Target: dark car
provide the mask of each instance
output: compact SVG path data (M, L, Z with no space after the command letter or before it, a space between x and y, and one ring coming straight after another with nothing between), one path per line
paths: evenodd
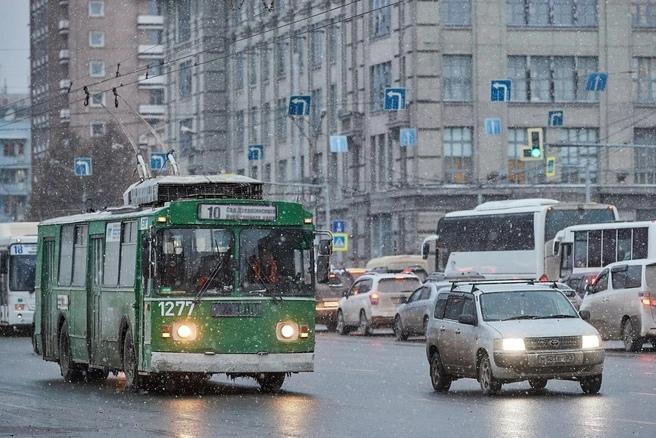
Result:
M339 301L346 291L348 291L355 280L367 270L356 268L349 268L334 270L329 273L329 281L325 284L317 284L316 292L315 323L326 325L329 331L335 331L337 322L337 313Z
M562 279L560 282L565 284L575 290L579 297L583 298L586 293L586 289L588 285L592 285L599 272L598 270L593 272L577 273L573 273Z

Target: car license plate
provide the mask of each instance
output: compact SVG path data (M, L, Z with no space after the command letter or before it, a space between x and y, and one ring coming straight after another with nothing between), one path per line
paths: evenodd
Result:
M260 317L261 303L243 302L222 302L220 303L216 303L212 305L212 315L215 317Z
M559 354L544 354L538 355L538 364L544 366L569 364L573 363L575 359L575 355L571 353L563 353Z

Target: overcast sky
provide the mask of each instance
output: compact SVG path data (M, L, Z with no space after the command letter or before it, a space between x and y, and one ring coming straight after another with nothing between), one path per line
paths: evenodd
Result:
M4 92L5 80L9 93L27 93L29 84L29 0L0 0L0 92Z

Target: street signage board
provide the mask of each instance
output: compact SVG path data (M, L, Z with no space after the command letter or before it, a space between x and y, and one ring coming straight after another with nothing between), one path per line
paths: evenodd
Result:
M588 74L586 84L586 91L605 91L608 79L608 74L604 72L594 72Z
M311 96L307 95L296 95L289 98L288 116L307 116L310 114L311 104Z
M512 85L511 80L491 80L491 102L505 102L510 101L511 97L511 89Z
M390 111L396 111L400 110L405 109L406 105L406 89L399 87L397 88L385 88L384 93L384 109Z
M348 251L348 233L333 233L333 240L332 244L334 252L344 252Z
M331 153L343 153L348 152L348 140L347 136L339 135L330 135L330 149Z
M564 116L564 111L562 110L556 110L554 111L549 111L548 116L548 126L553 127L563 126Z
M167 161L167 154L165 153L151 153L150 156L150 166L151 170L156 171L161 171L164 167Z
M344 233L346 230L346 225L344 220L333 220L332 223L332 232L335 233Z
M501 123L501 119L497 118L487 118L484 120L485 132L488 135L500 135L502 130Z
M249 145L248 148L248 159L249 161L253 161L262 160L263 158L263 152L264 146L262 145Z
M552 177L556 176L556 158L555 156L551 156L546 158L545 173L547 177Z
M411 146L416 146L417 142L417 128L401 128L399 133L400 141L400 146L404 147Z
M78 157L74 159L74 172L76 176L92 176L92 159L88 157Z

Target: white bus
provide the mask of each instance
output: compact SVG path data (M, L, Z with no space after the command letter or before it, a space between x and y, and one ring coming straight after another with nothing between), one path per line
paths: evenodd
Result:
M422 254L426 259L431 252L431 241L435 241L434 260L435 270L453 273L472 271L477 272L489 278L509 278L554 279L546 275L546 267L553 256L553 239L558 231L568 226L576 224L613 222L617 220L617 210L613 205L565 203L549 199L524 199L520 200L494 201L481 204L472 210L450 212L439 220L436 235L426 238L422 245Z
M35 307L35 296L34 292L35 276L35 268L37 249L37 223L24 223L0 223L0 331L7 329L31 329L33 324L33 315Z
M563 278L571 274L594 272L599 272L604 267L613 262L649 258L656 258L656 221L643 221L641 222L619 222L608 224L592 224L572 226L565 228L558 233L554 241L554 250L555 254L553 268L549 266L549 274L555 277Z

